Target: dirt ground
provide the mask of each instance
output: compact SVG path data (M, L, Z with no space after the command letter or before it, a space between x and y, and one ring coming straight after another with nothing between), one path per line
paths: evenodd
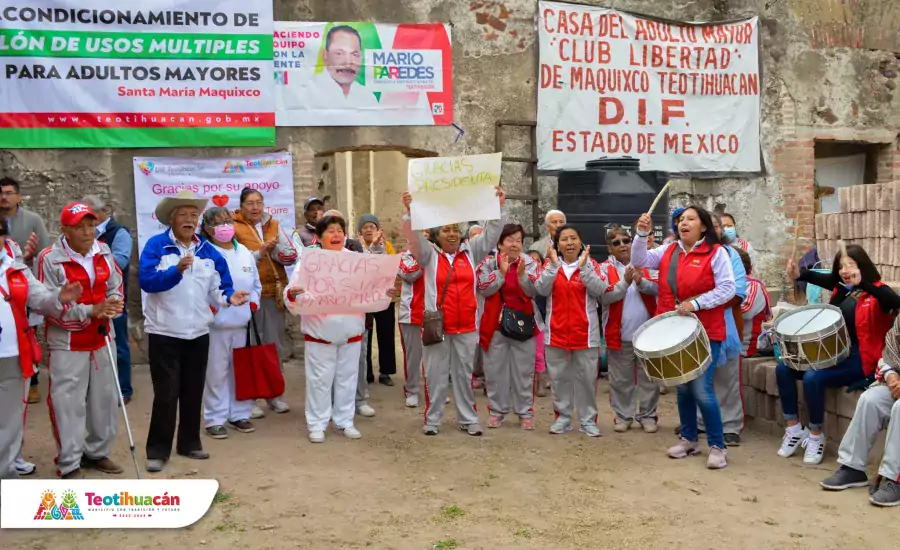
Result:
M255 434L230 433L229 439L218 441L202 436L212 459L198 462L175 456L161 476L217 478L221 491L207 516L190 528L173 531L106 530L6 531L0 534L3 549L150 549L158 547L284 549L288 548L473 549L694 548L886 548L900 536L899 511L870 506L865 489L825 494L816 483L835 469L835 448L830 448L823 466L805 469L800 458L787 460L776 457L778 439L749 431L744 445L730 450L728 469L707 471L702 457L670 461L663 451L675 441L672 431L677 421L674 392L661 398L661 431L653 436L637 431L613 433L605 381L598 392L603 438L590 439L575 432L555 437L546 432L553 419L550 397L537 399L536 432L522 432L515 421L478 439L456 430L453 407L448 405L443 432L435 438L421 435L422 410L403 407L402 371L394 388L375 384L370 390L377 417L357 420L364 439L350 442L329 430L325 444L309 444L303 418L302 364L291 362L287 371L289 414L259 419ZM46 407L42 403L29 412L25 456L38 464L40 477L50 475L55 454ZM135 369L136 397L128 408L142 466L152 393L147 367ZM133 474L123 423L113 458ZM480 414L485 421L486 398L478 396Z

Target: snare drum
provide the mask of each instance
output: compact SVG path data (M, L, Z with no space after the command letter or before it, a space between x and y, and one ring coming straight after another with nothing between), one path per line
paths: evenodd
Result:
M683 316L673 311L648 320L636 332L633 339L635 354L640 360L648 378L665 386L674 386L689 382L701 376L709 367L712 361L709 340L705 330L696 316Z
M773 331L780 350L782 362L793 369L803 371L829 368L849 357L850 341L845 323L839 308L831 305L814 304L801 307L784 314L776 320Z

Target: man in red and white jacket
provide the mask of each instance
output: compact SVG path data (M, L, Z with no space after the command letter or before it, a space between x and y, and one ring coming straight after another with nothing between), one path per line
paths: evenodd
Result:
M97 217L86 204L72 203L63 208L60 219L63 235L39 254L37 278L49 289L54 290L69 283L80 284L83 290L80 298L59 317L45 317L48 358L50 416L58 449L57 469L63 479L82 477L81 468L86 467L110 474L119 474L123 470L108 457L118 428L117 390L114 367L110 362L110 353L103 349L108 342L101 329L110 334L110 319L122 312L124 295L122 274L108 246L96 240Z
M424 310L425 281L422 276L423 271L409 250L402 252L398 275L401 281L400 297L398 301L398 321L403 352L405 381L404 386L405 403L407 407L414 408L419 406L419 394L422 369L423 348L421 335Z
M900 353L897 348L900 335L900 316L886 336L882 359L878 363L876 374L877 383L873 384L860 396L851 422L841 442L838 454L839 467L835 474L819 483L824 489L835 491L851 488L870 486L866 471L869 453L880 432L886 427L887 435L884 446L884 452L874 487L870 488L870 504L882 507L900 506L900 400Z
M609 363L610 404L615 416L613 425L616 432L625 432L637 421L647 433L657 432L657 406L659 399L659 386L647 377L635 354L632 339L638 328L655 314L658 289L656 280L647 269L636 269L630 265L631 255L631 238L626 230L616 225L608 231L606 240L611 256L600 266L610 285L601 297L603 308L602 322Z

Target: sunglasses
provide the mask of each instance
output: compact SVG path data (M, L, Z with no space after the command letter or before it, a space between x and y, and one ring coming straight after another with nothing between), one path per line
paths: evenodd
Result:
M631 239L629 238L623 238L625 239L620 239L611 241L611 246L616 247L620 246L621 245L627 245L631 243Z

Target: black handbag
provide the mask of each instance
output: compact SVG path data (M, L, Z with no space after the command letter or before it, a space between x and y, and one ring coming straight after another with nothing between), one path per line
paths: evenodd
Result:
M501 288L500 293L502 308L500 318L500 331L503 336L521 342L529 341L534 335L534 321L533 316L521 311L506 306Z

